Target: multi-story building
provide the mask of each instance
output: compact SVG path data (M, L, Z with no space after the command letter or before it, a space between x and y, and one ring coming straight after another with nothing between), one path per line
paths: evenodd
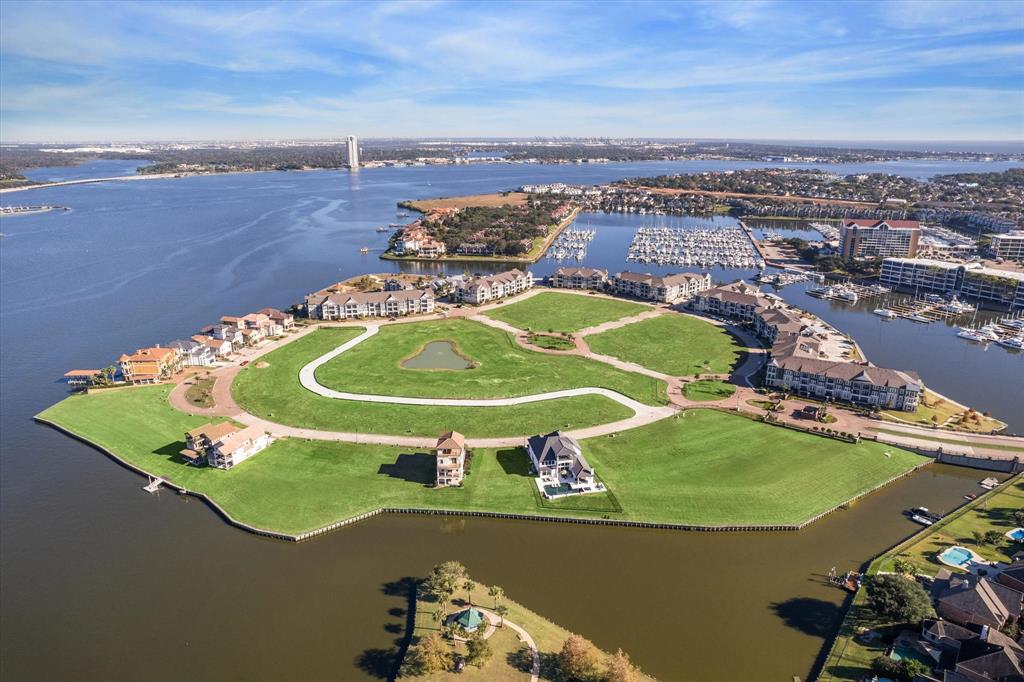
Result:
M460 282L456 286L454 293L456 300L469 303L479 304L517 294L532 288L533 284L533 278L532 273L514 269L499 274L474 278Z
M902 256L913 257L917 253L920 234L920 225L918 221L896 220L844 219L840 229L840 252L843 258L876 257L898 257Z
M347 155L348 167L351 169L358 169L360 165L359 158L359 147L357 137L353 135L349 135L347 138Z
M305 301L308 316L312 319L330 320L363 317L387 317L414 314L428 314L434 311L434 295L428 290L412 290L367 292L349 292L330 287L314 294L307 295Z
M213 441L211 445L206 451L206 459L211 466L225 469L229 469L268 447L272 441L271 436L258 426L252 425L239 430L237 429Z
M295 323L293 314L285 313L277 309L271 308L264 308L257 312L268 316L273 322L280 326L282 330L286 331L292 329Z
M215 364L217 355L213 348L208 345L189 339L191 340L176 340L168 343L167 347L177 350L184 366L210 366Z
M440 436L435 447L436 467L436 487L442 487L457 486L462 484L464 478L466 451L464 436L458 432L450 431Z
M997 308L1024 309L1024 273L1015 271L984 267L976 263L960 263L923 259L887 258L883 262L879 281L887 286L922 291L932 291L963 296Z
M120 371L125 381L132 383L155 383L161 380L166 379L181 369L181 358L177 350L157 345L153 347L138 349L132 354L123 354L119 359Z
M615 274L609 281L609 285L617 294L661 302L672 303L690 299L697 294L710 288L711 284L710 274L681 273L662 276L655 276L648 273L637 273L625 271Z
M994 235L992 239L992 246L997 256L1003 259L1024 262L1024 231L1016 231L1003 234Z
M696 312L725 317L743 322L754 323L758 310L765 309L771 306L771 300L764 296L758 288L752 286L741 280L734 283L713 288L694 296L690 303L691 308Z
M771 344L788 336L799 335L807 326L802 317L795 311L783 308L757 308L754 317L755 332L761 337Z
M551 286L556 288L600 290L604 288L608 278L608 271L603 269L576 267L559 267L550 279Z
M874 407L879 409L916 410L925 386L914 372L888 369L846 361L836 361L807 357L798 352L779 354L773 348L766 372L765 384L770 387L821 400L827 399Z

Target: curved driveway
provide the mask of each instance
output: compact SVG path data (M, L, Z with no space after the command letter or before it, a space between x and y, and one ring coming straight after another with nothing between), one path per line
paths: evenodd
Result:
M380 325L368 324L364 333L344 343L307 364L299 372L300 383L304 388L322 396L335 399L377 403L435 406L468 407L486 407L513 406L561 398L586 395L599 395L615 401L629 408L639 417L653 421L670 415L675 411L668 407L654 407L646 405L615 391L598 387L586 387L547 392L511 398L473 399L424 398L343 392L328 388L319 383L314 374L318 368L376 334Z

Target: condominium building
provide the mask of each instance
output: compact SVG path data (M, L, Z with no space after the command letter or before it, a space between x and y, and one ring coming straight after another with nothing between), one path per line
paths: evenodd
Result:
M466 452L465 439L463 435L454 431L450 431L440 436L435 447L436 467L436 487L442 487L457 486L462 484L464 477Z
M767 386L821 400L828 399L883 409L915 411L925 386L914 372L888 369L846 361L835 361L806 357L801 353L776 354L774 347L767 368L765 382Z
M998 308L1024 309L1024 273L985 267L975 263L955 263L926 259L886 258L883 263L879 281L887 286L924 291L934 291L971 298Z
M840 229L840 249L842 258L915 256L917 252L920 235L920 225L917 221L897 220L844 219Z
M601 269L578 267L559 267L550 279L551 286L557 288L602 290L608 279L608 270Z
M357 137L353 135L349 135L347 138L347 155L348 167L351 169L358 169L360 164L359 159L359 147Z
M1024 231L1016 231L1003 234L998 234L993 236L992 241L992 246L995 251L997 256L1004 259L1024 262Z
M454 293L455 299L462 302L479 304L517 294L532 288L533 284L533 278L532 273L515 269L498 274L474 278L457 283Z
M701 291L708 290L711 286L710 274L681 273L662 276L655 276L648 273L637 273L626 271L615 274L609 281L609 285L616 293L653 301L671 303L690 299Z
M434 295L428 290L413 290L366 292L351 292L338 290L337 285L306 296L305 303L308 316L312 319L332 320L362 317L387 317L414 314L428 314L434 311Z
M690 303L690 307L697 312L725 317L752 324L755 320L757 311L768 308L772 301L764 296L758 288L741 281L730 284L713 288L694 296Z

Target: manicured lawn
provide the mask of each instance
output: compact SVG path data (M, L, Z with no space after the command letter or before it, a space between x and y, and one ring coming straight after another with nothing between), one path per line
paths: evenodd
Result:
M718 412L702 410L609 437L582 441L587 457L613 495L588 495L551 502L539 501L524 449L474 450L465 486L440 490L429 487L434 478L434 457L427 450L299 439L280 439L260 454L229 471L184 465L180 457L184 432L207 421L176 411L167 401L169 386L152 386L72 396L40 415L98 444L145 470L213 498L237 520L270 530L299 533L382 507L450 509L701 524L752 524L795 523L837 504L925 459L920 456L871 443L847 445Z
M666 383L650 377L617 369L606 364L576 356L558 356L529 351L517 345L510 334L474 321L455 319L383 326L377 334L319 368L316 377L324 385L337 390L359 393L422 397L471 398L506 398L581 387L602 387L611 389L645 403L654 405L667 403ZM403 361L418 355L425 345L434 341L450 341L461 355L475 364L470 369L414 369L402 366Z
M586 457L617 498L628 517L655 521L718 524L788 524L801 522L927 460L922 456L869 441L854 445L765 424L713 410L689 410L680 416L614 435L585 440L582 444Z
M681 314L667 314L587 337L587 343L594 352L637 363L651 369L674 376L683 376L710 373L729 373L738 361L742 348L738 341L725 330L702 320Z
M616 421L632 416L632 411L622 405L602 396L589 395L506 407L445 407L379 404L325 398L303 388L297 380L300 368L315 358L362 333L362 328L336 328L318 330L262 357L270 366L263 368L251 364L240 372L232 388L235 400L249 412L282 424L326 430L402 435L435 436L445 429L455 429L470 437L496 437L540 433L562 428L578 428ZM418 376L454 373L417 370L401 370ZM380 393L385 389L375 384L370 392Z
M570 338L562 336L555 336L544 334L531 334L528 338L528 342L533 345L546 349L555 350L570 350L576 347L574 343Z
M490 640L494 654L483 667L468 666L460 673L442 673L416 678L430 682L465 682L518 681L527 680L531 662L529 651L510 628L496 629ZM509 609L506 619L527 631L536 643L541 661L541 680L550 680L555 672L553 665L555 657L571 633L565 629L505 596L500 602ZM433 632L438 632L440 627L434 619L434 614L443 608L440 603L418 594L412 643ZM496 604L487 593L488 587L474 581L475 587L472 592L473 604L493 611ZM447 613L453 614L467 608L469 595L465 590L459 589L447 605ZM466 651L465 644L453 644L454 650L463 655ZM643 675L644 680L652 679Z
M525 300L500 306L485 313L489 317L502 321L521 329L542 332L553 332L572 333L585 328L647 311L650 307L626 301L556 292L543 292Z
M933 425L943 425L952 418L947 427L957 430L986 433L1004 426L1003 422L973 411L965 411L958 406L926 390L922 399L916 411L912 413L898 410L883 410L881 413L884 419L914 424Z
M732 396L736 390L736 386L727 382L716 380L700 380L685 384L683 388L685 397L691 400L702 401L711 401L720 400Z

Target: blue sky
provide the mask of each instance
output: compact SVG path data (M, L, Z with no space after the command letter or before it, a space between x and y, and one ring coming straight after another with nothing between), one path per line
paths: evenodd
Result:
M1024 140L1024 2L883 2L497 3L421 2L349 3L21 2L0 2L0 140L49 141L259 138L382 137L579 135L874 140Z

